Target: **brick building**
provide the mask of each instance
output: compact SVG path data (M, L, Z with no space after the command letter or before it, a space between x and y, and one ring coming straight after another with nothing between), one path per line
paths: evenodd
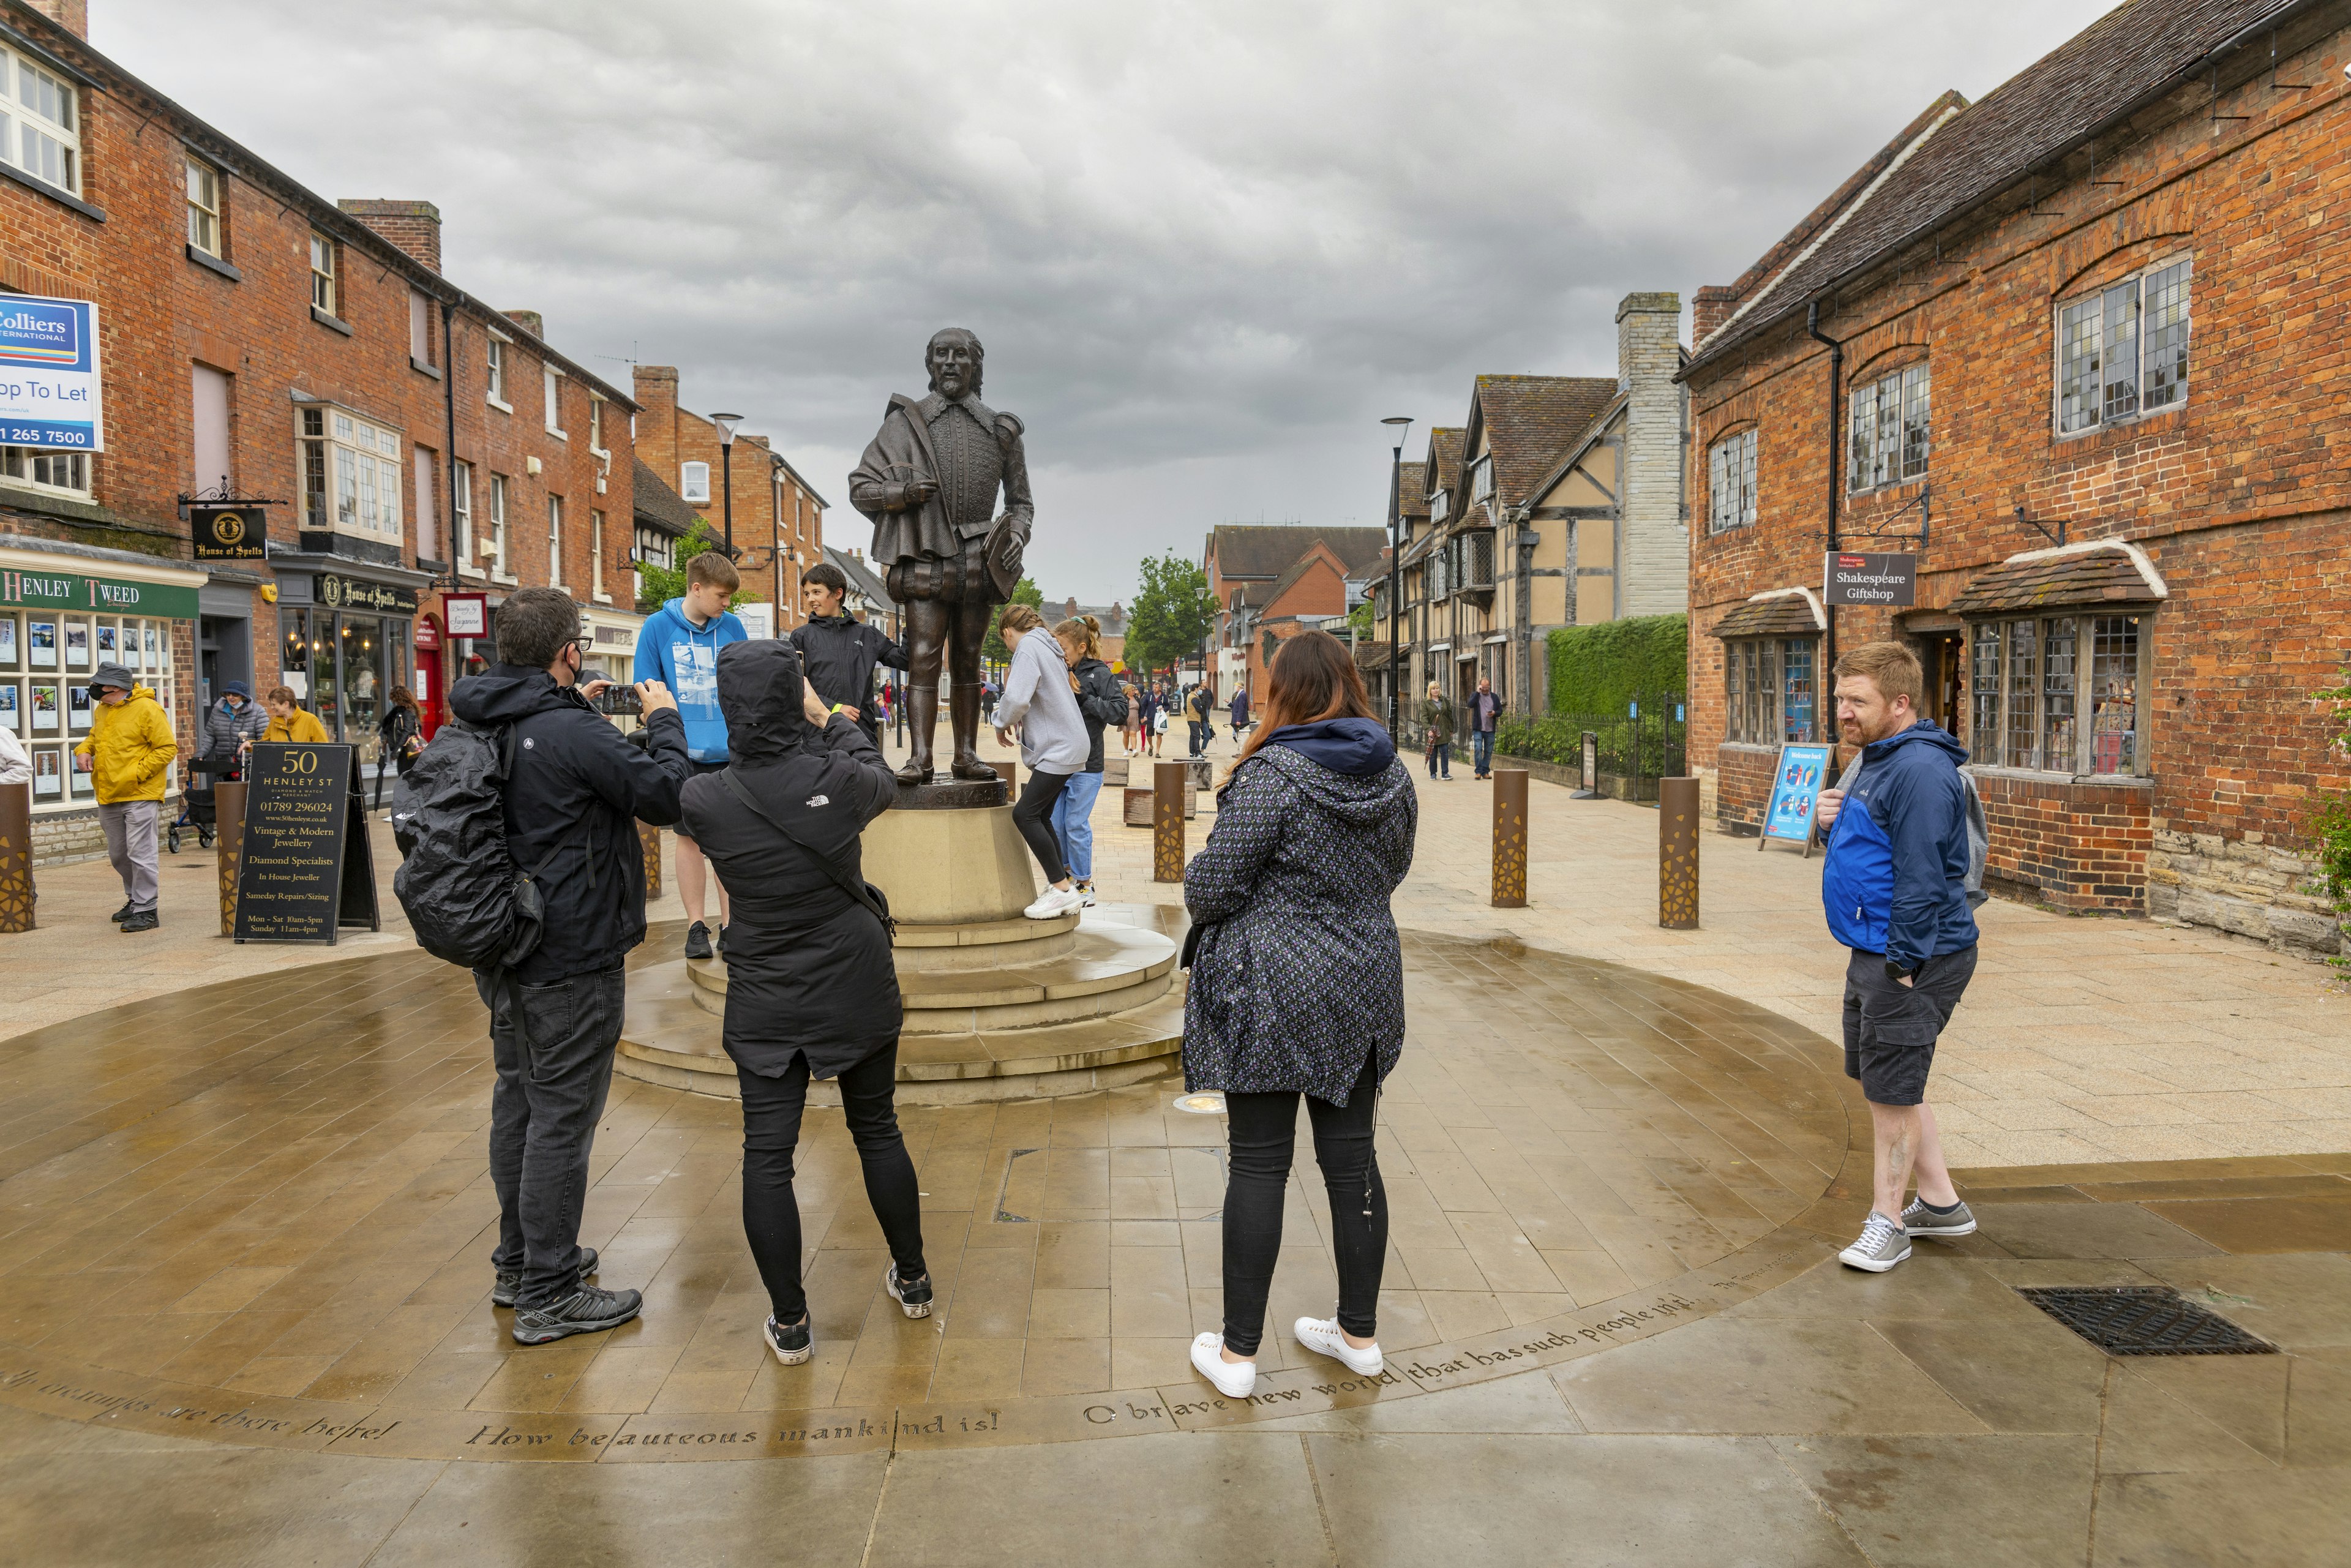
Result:
M1928 714L1967 741L1993 824L1991 872L2011 888L2067 908L2174 915L2294 946L2334 952L2342 943L2295 851L2317 800L2351 783L2309 695L2345 663L2346 488L2334 450L2351 436L2351 367L2341 343L2351 248L2340 214L2351 186L2346 107L2351 5L2276 0L2134 0L1974 104L1948 93L1901 131L1733 285L1700 290L1687 383L1694 404L1690 758L1711 763L1719 820L1752 828L1777 745L1834 726L1823 677L1837 646L1900 636L1919 652L1929 674ZM1825 609L1823 552L1917 552L1915 605Z
M1343 615L1345 577L1378 556L1386 544L1385 532L1375 526L1229 525L1217 526L1206 538L1202 564L1218 608L1207 674L1222 697L1228 698L1235 683L1249 682L1253 700L1262 702L1265 694L1263 649L1251 647L1249 628L1274 587L1320 545L1341 567L1339 601L1325 613ZM1327 595L1311 600L1320 606Z
M96 852L98 838L86 779L74 771L69 747L89 722L78 684L102 658L122 657L153 683L191 749L204 703L229 679L290 686L332 733L371 758L392 686L415 685L431 716L451 674L487 650L446 640L441 592L454 584L497 601L517 585L558 581L585 601L627 607L631 399L546 342L537 316L491 308L441 275L439 213L427 202L324 200L88 47L81 5L0 0L0 64L12 120L0 166L0 282L9 292L92 301L97 312L105 447L94 455L0 447L0 721L15 724L35 756L38 852L44 860ZM194 560L204 501L235 501L244 549L266 530L266 556Z

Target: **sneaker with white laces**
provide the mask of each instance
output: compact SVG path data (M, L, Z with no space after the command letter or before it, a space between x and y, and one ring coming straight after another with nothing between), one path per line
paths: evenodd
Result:
M1978 1222L1964 1202L1959 1202L1949 1211L1940 1212L1928 1208L1921 1198L1914 1198L1902 1213L1902 1224L1910 1237L1954 1238L1975 1233Z
M1840 1261L1849 1267L1875 1272L1886 1272L1911 1256L1911 1247L1903 1225L1873 1209L1867 1218L1860 1239L1838 1254Z
M1213 1332L1204 1332L1196 1337L1190 1348L1190 1358L1195 1368L1222 1394L1229 1398L1246 1398L1253 1391L1256 1375L1256 1362L1228 1363L1222 1358L1222 1335Z
M1053 919L1081 908L1084 900L1075 888L1059 889L1049 885L1023 913L1027 918L1037 920Z
M1377 1376L1384 1368L1383 1356L1377 1343L1359 1348L1349 1344L1336 1320L1322 1320L1301 1317L1293 1325L1293 1335L1302 1346L1319 1354L1339 1360L1359 1375Z

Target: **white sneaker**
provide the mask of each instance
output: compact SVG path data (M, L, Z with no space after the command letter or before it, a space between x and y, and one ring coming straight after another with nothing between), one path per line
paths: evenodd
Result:
M1256 1362L1227 1363L1221 1354L1223 1342L1219 1333L1205 1332L1196 1337L1190 1348L1190 1358L1195 1368L1222 1394L1229 1398L1246 1398L1253 1390L1256 1375Z
M1077 884L1075 889L1081 896L1083 907L1095 907L1097 904L1096 891L1090 882Z
M1360 1349L1348 1343L1336 1320L1322 1320L1301 1317L1293 1325L1293 1335L1302 1346L1319 1354L1339 1360L1358 1375L1374 1377L1382 1372L1384 1365L1382 1353L1376 1343Z
M1049 885L1031 904L1024 909L1023 914L1028 919L1049 920L1081 908L1084 902L1082 896L1075 888L1057 889Z

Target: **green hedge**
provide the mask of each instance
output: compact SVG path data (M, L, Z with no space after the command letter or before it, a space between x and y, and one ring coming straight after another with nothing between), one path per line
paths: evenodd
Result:
M1688 624L1686 613L1620 620L1594 625L1556 629L1548 634L1550 709L1556 714L1623 714L1628 703L1646 695L1687 690Z

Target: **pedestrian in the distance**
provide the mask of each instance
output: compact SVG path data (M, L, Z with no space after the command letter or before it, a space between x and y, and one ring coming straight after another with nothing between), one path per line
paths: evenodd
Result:
M722 775L695 777L682 792L683 821L725 881L737 889L721 1042L737 1067L744 1116L743 1218L747 1237L771 1304L763 1333L769 1351L786 1366L806 1364L813 1354L812 1322L802 1283L802 1228L794 1186L795 1157L810 1078L837 1079L849 1132L858 1151L867 1197L893 1259L880 1283L910 1319L928 1316L935 1295L924 1260L917 1178L894 1116L894 1073L902 1010L884 913L862 876L861 831L896 800L897 779L864 726L821 697L789 643L758 640L724 648L717 663L717 692L727 718L732 764Z
M197 757L210 764L216 781L241 779L242 755L248 741L265 737L270 716L252 699L247 683L235 680L225 683L222 695L206 712L203 736L198 746Z
M1105 762L1104 738L1109 727L1127 712L1127 700L1108 664L1100 657L1099 625L1087 617L1061 621L1052 631L1070 668L1073 693L1087 732L1088 754L1083 767L1071 778L1055 804L1051 821L1066 863L1083 904L1090 907L1097 902L1092 876L1093 836L1092 813L1103 783Z
M1130 759L1136 754L1138 738L1141 733L1143 718L1141 695L1137 687L1132 684L1126 684L1122 686L1127 707L1126 716L1122 727L1123 754Z
M331 740L323 724L315 714L299 707L298 696L289 686L279 685L266 694L264 701L269 717L260 738L266 741L298 744L327 744Z
M1042 869L1048 886L1022 913L1030 919L1052 919L1082 908L1084 901L1063 858L1052 824L1053 808L1072 776L1081 770L1088 757L1088 730L1071 687L1072 677L1059 642L1042 632L1042 618L1034 608L1016 601L1002 606L998 633L1013 654L995 717L998 743L1010 747L1016 726L1026 779L1011 821Z
M178 755L178 744L169 718L151 688L139 685L126 665L99 664L88 685L95 704L91 732L75 747L78 755L90 758L92 782L110 860L123 883L127 903L111 916L126 934L155 929L159 925L158 815L169 768Z
M1185 873L1185 899L1197 936L1186 1005L1183 1058L1187 1090L1226 1092L1230 1166L1222 1223L1224 1328L1193 1341L1192 1364L1228 1398L1249 1395L1277 1253L1301 1093L1328 1196L1339 1296L1334 1319L1299 1318L1292 1331L1301 1344L1368 1376L1382 1371L1375 1312L1387 1236L1387 1207L1373 1147L1379 1087L1398 1059L1405 1030L1400 944L1389 901L1413 859L1417 797L1346 647L1319 630L1285 640L1273 661L1264 720L1225 780L1207 844Z
M1186 709L1191 730L1189 756L1205 757L1213 735L1213 715L1216 704L1213 687L1205 679L1192 690L1186 701Z
M1452 705L1443 695L1438 682L1431 682L1421 707L1421 719L1427 732L1426 765L1429 778L1449 781L1454 717Z
M1240 744L1249 727L1250 708L1249 694L1245 685L1237 687L1231 699L1228 715L1233 739L1237 747Z
M1501 699L1492 691L1489 678L1480 678L1470 702L1470 713L1473 747L1473 768L1475 779L1490 779L1492 758Z
M382 779L387 764L400 779L409 776L415 757L423 749L422 714L412 693L403 685L394 685L378 727L380 750L376 771L376 804L381 805Z
M1840 738L1864 749L1836 788L1821 792L1815 821L1828 833L1822 894L1831 934L1850 950L1843 1007L1845 1073L1859 1081L1871 1112L1875 1142L1873 1205L1859 1239L1838 1256L1849 1267L1883 1273L1910 1257L1912 1237L1949 1238L1973 1233L1977 1222L1952 1184L1926 1089L1934 1051L1977 966L1979 935L1970 906L1980 900L1981 808L1960 768L1969 755L1955 737L1917 713L1923 692L1922 666L1906 646L1886 641L1853 648L1837 659L1833 674ZM1917 1201L1903 1204L1915 1175Z

